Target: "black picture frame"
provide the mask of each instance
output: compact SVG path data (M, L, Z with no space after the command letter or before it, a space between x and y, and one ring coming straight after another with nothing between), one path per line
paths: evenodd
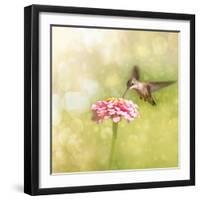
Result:
M195 15L189 14L181 14L169 13L122 10L100 9L93 8L73 7L50 6L44 5L32 5L24 8L24 14L24 192L31 195L39 195L54 194L67 193L88 192L103 191L116 190L135 189L150 188L165 187L180 186L195 185ZM62 13L68 13L87 14L94 15L115 16L148 18L159 19L182 20L188 20L190 24L190 179L188 180L165 181L159 182L154 182L117 184L101 185L83 186L73 187L39 188L39 111L40 107L39 102L39 12Z

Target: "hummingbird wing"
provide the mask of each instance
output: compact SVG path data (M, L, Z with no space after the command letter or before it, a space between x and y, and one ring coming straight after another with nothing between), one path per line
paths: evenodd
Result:
M149 82L148 84L150 88L150 91L153 92L168 86L176 82L177 81L164 81L162 82Z
M134 66L132 72L132 78L136 78L134 79L139 80L140 79L140 75L139 68L138 66Z

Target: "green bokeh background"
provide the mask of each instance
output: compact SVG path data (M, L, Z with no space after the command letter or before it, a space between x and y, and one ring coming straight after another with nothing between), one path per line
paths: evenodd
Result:
M178 166L178 33L170 32L143 31L135 30L94 29L87 28L52 27L52 173L96 171L108 170L110 152L112 136L112 124L111 120L104 121L102 124L97 124L91 120L90 106L98 100L102 100L109 97L120 97L123 93L126 87L126 83L130 76L133 65L137 64L140 68L142 80L153 80L158 81L173 80L177 80L175 84L154 93L153 95L157 105L153 106L145 102L141 101L134 91L128 91L126 98L131 100L139 106L140 113L141 117L130 123L123 120L119 124L113 168L117 170L132 169L166 168Z

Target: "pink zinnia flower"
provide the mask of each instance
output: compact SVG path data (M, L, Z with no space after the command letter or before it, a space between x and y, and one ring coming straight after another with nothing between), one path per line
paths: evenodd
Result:
M93 113L92 120L97 121L95 122L100 123L105 119L112 119L113 122L117 123L123 118L129 122L133 120L139 115L138 108L138 106L131 101L130 100L126 100L122 98L109 98L107 99L102 101L98 101L90 107Z

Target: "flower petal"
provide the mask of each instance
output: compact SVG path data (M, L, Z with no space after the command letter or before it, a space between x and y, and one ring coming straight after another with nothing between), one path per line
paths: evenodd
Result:
M118 116L116 116L112 118L113 122L117 123L122 119Z
M121 98L116 98L112 97L102 101L98 101L94 104L91 105L91 109L93 114L92 120L96 121L97 123L101 123L103 120L111 118L113 122L117 123L123 118L127 121L129 122L134 120L137 117L139 117L138 106L132 102L132 101Z

